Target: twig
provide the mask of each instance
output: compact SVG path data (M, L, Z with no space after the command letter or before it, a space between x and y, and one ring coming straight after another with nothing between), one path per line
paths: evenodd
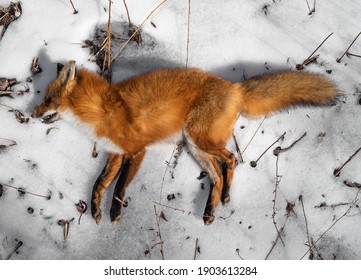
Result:
M16 92L12 91L13 90L1 90L0 93L0 97L3 96L8 96Z
M339 64L344 56L355 42L361 34L361 32L359 32L357 36L355 38L351 43L349 46L340 58L336 59L336 60Z
M342 169L343 169L345 165L349 163L352 159L352 158L356 156L356 154L361 150L361 146L359 149L357 149L355 153L349 157L349 159L340 167L335 169L333 173L335 177L339 177Z
M10 146L14 146L17 145L17 142L14 140L9 139L0 137L0 140L8 141L11 142Z
M313 207L316 208L328 208L328 207L334 210L336 207L343 206L347 206L353 203L338 203L329 205L324 202L323 203L319 203L321 204Z
M123 1L126 11L128 19L129 26L133 26L132 25L129 12L127 5L125 0L123 0Z
M187 40L186 57L186 66L184 67L188 68L189 51L190 32L190 22L191 0L189 0L188 3L189 4L188 11L188 18L187 35Z
M19 241L12 252L8 255L6 259L9 260L12 256L23 244L23 242L21 241Z
M238 256L241 260L245 260L244 259L240 254L239 251L240 251L238 247L236 250L236 252Z
M277 155L276 162L276 180L274 192L273 206L273 210L272 217L273 223L279 237L282 242L283 245L286 245L285 244L281 237L281 233L277 226L277 223L275 219L277 213L276 212L276 206L277 194L277 190L279 186L282 176L280 175L279 174L278 161L279 163L279 155Z
M75 7L72 1L73 0L70 0L70 2L74 11L74 14L77 14L78 12Z
M344 183L346 186L351 187L360 188L361 190L361 184L356 182L351 182L347 180L345 180Z
M107 60L107 65L108 75L107 77L109 82L111 82L111 40L111 12L112 2L113 1L109 0L108 16L107 33L106 45L107 47L107 56L104 56L103 67L102 72L103 76L105 72L105 67L106 63L105 63Z
M253 140L255 136L261 127L264 122L266 118L265 116L261 122L252 136L250 140L245 147L242 152L243 155L250 144Z
M289 212L286 216L286 219L284 223L279 232L279 235L277 232L277 236L274 242L273 243L271 248L266 256L265 260L267 260L271 254L275 247L278 241L281 237L281 235L283 232L290 215L289 216Z
M307 238L308 242L308 246L311 247L309 246L314 246L314 245L310 237L309 232L307 219L304 206L303 200L303 196L301 195L299 196L299 200L301 203L302 209L305 221L306 229ZM310 259L313 259L313 257L312 257L314 254L312 250L310 252Z
M351 203L352 203L342 216L337 219L336 220L315 242L314 241L311 247L304 253L300 259L301 261L311 249L315 247L316 243L324 237L335 225L337 223L348 214L357 202L358 201L358 197L360 190L357 191L355 198Z
M171 209L177 211L184 213L182 214L187 213L189 215L191 214L195 216L203 217L203 214L190 211L178 208L173 207L157 202L153 201L153 203L163 207Z
M259 156L256 161L251 161L250 164L252 167L256 167L257 165L257 163L266 152L279 141L285 136L286 132L285 132L274 142Z
M314 60L312 57L317 51L326 41L332 34L333 36L333 32L327 36L322 42L310 55L307 59L306 58L302 64L297 64L296 67L297 70L301 70L303 69L305 65L307 65Z
M236 149L238 156L238 162L242 163L244 162L241 151L240 150L237 140L234 133L233 134L233 138L236 148Z
M279 146L274 149L273 154L277 156L279 154L282 152L288 151L289 150L293 147L302 139L307 135L307 132L305 132L300 138L295 141L289 146L285 148L282 148Z
M159 217L157 213L156 207L154 204L154 210L156 218L157 225L158 231L158 235L160 239L160 247L161 245L160 251L162 258L162 260L166 259L164 258L163 245L164 242L163 242L160 228Z
M346 54L347 56L351 56L359 58L361 58L361 55L359 55L347 52Z
M46 195L42 195L27 191L25 189L21 188L6 184L2 183L0 183L4 186L9 187L15 189L20 192L22 193L26 193L32 195L44 198L48 200L52 199L50 195L44 196Z
M194 258L192 259L196 260L196 257L198 249L198 239L197 237L195 245Z
M159 9L159 7L167 1L169 0L164 0L154 8L151 12L143 21L132 34L128 39L122 46L119 50L114 56L111 60L112 63L119 55L127 45L137 34L140 30L141 28L148 19L153 15L155 11Z

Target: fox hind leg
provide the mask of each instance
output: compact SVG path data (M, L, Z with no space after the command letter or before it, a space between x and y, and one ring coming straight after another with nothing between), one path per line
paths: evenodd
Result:
M229 203L230 199L230 195L229 193L233 177L234 171L236 164L236 158L233 153L232 153L225 148L224 149L216 150L206 150L206 152L215 156L220 164L221 168L222 168L223 182L223 186L222 190L221 201L223 205Z
M135 176L140 167L143 160L146 152L145 148L133 156L129 154L124 155L124 160L122 164L121 171L117 182L114 191L110 212L110 217L113 224L117 222L121 217L120 215L122 207L124 203L124 199L125 193L127 187Z
M92 215L98 225L100 221L102 216L101 208L102 196L106 189L113 181L119 173L122 165L123 159L123 155L117 154L109 154L107 162L99 177L97 179L93 187L91 203L91 209Z
M193 143L191 139L187 139L189 149L191 153L194 158L207 173L209 177L210 183L210 189L209 194L203 216L203 220L205 225L209 225L213 222L215 218L214 213L215 209L219 202L221 197L223 185L223 178L221 169L217 161L216 157L199 148Z

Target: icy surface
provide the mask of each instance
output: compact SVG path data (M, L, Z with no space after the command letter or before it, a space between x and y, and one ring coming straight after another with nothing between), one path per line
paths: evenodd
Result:
M205 227L201 218L209 188L207 178L197 179L202 170L191 157L186 146L174 165L177 144L163 143L150 147L139 172L126 192L127 207L123 209L121 222L113 226L108 216L113 185L109 187L103 201L104 217L98 226L92 218L89 210L92 187L105 164L106 154L100 150L97 158L91 157L93 143L74 128L62 121L47 125L31 117L28 123L20 123L4 104L20 111L28 118L35 106L41 102L47 84L56 76L56 63L76 60L78 66L100 71L82 42L93 38L97 25L106 28L108 17L108 0L73 1L79 13L74 14L69 1L22 1L22 16L10 25L0 43L0 77L15 78L22 83L12 87L17 91L30 89L22 95L12 94L13 98L0 97L0 144L7 147L0 151L0 183L3 187L0 203L0 259L6 259L21 241L21 246L10 259L162 259L266 259L292 259L309 258L309 242L315 244L313 250L314 258L337 259L361 259L361 242L359 235L361 220L357 199L359 189L345 186L344 181L361 182L360 163L361 154L356 155L345 167L337 179L333 174L360 146L360 124L361 58L345 55L340 63L336 62L361 30L361 8L357 0L341 1L317 1L315 12L310 16L306 1L257 0L251 1L227 0L191 1L188 66L207 70L233 81L282 69L293 69L307 58L329 34L334 33L316 53L318 62L310 64L303 70L320 73L335 82L343 95L336 106L324 108L299 108L274 114L264 119L248 120L240 116L234 131L244 159L236 168L229 205L217 207L215 223ZM147 20L142 29L143 43L139 46L132 41L114 63L113 81L118 81L135 74L162 67L185 66L187 54L188 2L168 0ZM127 0L132 22L139 26L160 1ZM112 8L113 32L120 32L127 18L122 1L114 1ZM288 147L305 132L306 136L291 149L280 154L276 168L276 158L271 151L277 146ZM285 138L266 153L254 169L250 165L285 131ZM42 72L35 76L29 71L33 57L38 57ZM59 220L73 220L65 242ZM78 224L79 213L74 205L84 200L89 206ZM349 53L361 55L361 38L350 48ZM8 185L46 196L51 195L50 200L27 193L22 194ZM237 155L235 145L231 138L228 148ZM7 8L9 1L0 0L0 6ZM9 146L12 142L5 139L16 141L17 145ZM29 76L33 82L25 82ZM173 193L174 199L166 199Z

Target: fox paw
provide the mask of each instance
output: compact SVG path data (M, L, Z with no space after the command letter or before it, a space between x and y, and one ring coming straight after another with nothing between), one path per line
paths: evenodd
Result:
M95 211L92 211L92 215L97 224L99 224L101 220L102 216L102 213L100 209L96 209Z

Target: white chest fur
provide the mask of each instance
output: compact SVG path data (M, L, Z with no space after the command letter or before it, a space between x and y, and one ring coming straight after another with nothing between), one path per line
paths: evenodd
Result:
M73 126L79 129L79 131L80 131L85 134L91 139L97 143L97 147L104 150L109 152L114 153L122 154L123 152L121 148L112 142L109 138L105 137L100 137L96 134L95 129L91 124L83 122L83 121L70 110L67 110L61 113L60 114L61 118L72 125Z

